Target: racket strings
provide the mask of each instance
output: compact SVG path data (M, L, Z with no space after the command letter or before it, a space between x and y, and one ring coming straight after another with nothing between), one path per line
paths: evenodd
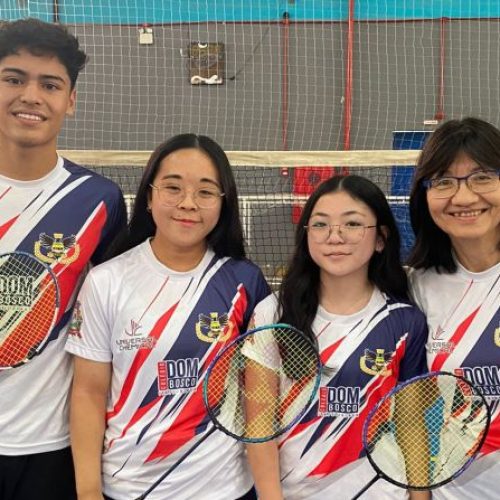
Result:
M217 424L234 436L247 441L263 440L280 433L294 422L311 399L315 390L315 382L318 376L318 355L312 344L298 332L291 329L273 328L242 338L241 342L237 342L227 349L208 373L206 386L208 411Z
M58 288L54 278L44 265L28 254L10 254L0 259L0 368L13 367L29 359L37 352L39 347L44 343L54 321L58 305Z
M489 422L487 405L484 399L474 394L471 386L464 381L451 375L440 374L439 376L424 378L404 387L378 407L367 423L366 435L367 439L366 448L372 462L382 473L400 484L418 488L429 488L450 480L462 470L479 450Z

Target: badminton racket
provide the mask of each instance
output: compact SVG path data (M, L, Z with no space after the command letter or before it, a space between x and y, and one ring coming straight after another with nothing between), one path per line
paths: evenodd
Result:
M485 439L490 425L490 409L484 397L465 379L447 372L432 372L411 379L397 386L380 400L369 414L363 428L363 443L368 459L377 474L352 500L357 500L373 483L382 478L400 487L415 490L431 490L456 479L472 462L478 454Z
M259 327L246 332L223 348L208 367L203 380L203 398L206 409L213 426L159 478L136 500L143 500L167 477L199 446L215 431L219 430L239 441L247 443L258 443L268 441L284 433L297 423L314 399L320 380L321 364L317 350L311 341L298 330L286 324L274 324Z

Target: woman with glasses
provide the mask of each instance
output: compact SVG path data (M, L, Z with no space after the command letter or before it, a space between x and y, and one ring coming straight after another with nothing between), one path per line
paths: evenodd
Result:
M257 326L278 321L292 324L309 336L318 347L325 368L317 398L296 427L276 442L248 445L248 455L260 500L288 499L293 500L351 499L375 474L363 452L361 433L363 424L370 409L399 382L425 372L426 320L422 313L408 301L407 276L400 263L400 239L393 215L383 192L370 180L354 175L344 177L334 177L322 183L307 201L297 227L295 251L277 296L271 295L257 306L253 320ZM405 490L380 480L363 498L406 498Z
M409 260L411 285L415 299L427 316L429 328L427 355L429 369L455 372L464 376L482 392L491 404L492 423L480 457L456 480L434 491L433 498L444 499L498 498L498 481L500 477L500 179L500 131L489 123L476 118L447 121L436 129L424 147L419 159L410 200L411 221L416 237L415 246Z
M201 392L201 380L208 365L223 345L245 330L255 305L270 292L260 270L245 258L242 227L240 222L235 181L226 155L214 141L204 136L183 133L158 146L151 156L140 184L128 230L115 252L116 257L91 271L83 286L71 327L67 350L75 355L75 370L71 406L71 430L79 499L99 499L106 498L125 500L139 497L195 443L210 427ZM255 498L242 444L222 433L214 433L163 482L146 497L151 500L186 499L230 500Z

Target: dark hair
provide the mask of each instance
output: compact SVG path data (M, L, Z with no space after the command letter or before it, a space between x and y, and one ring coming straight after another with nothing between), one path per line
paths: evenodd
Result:
M140 183L135 200L132 216L126 232L117 241L109 256L115 256L141 243L156 233L156 227L151 214L147 209L148 205L148 200L151 190L150 184L153 183L159 169L161 161L170 154L181 149L194 148L204 152L211 158L218 173L222 190L225 194L222 198L222 204L220 216L216 225L207 237L208 244L218 256L227 256L242 260L245 256L243 233L239 212L236 183L227 156L219 145L209 137L189 133L175 136L160 144L153 152L148 162Z
M76 37L67 30L64 26L45 22L32 18L0 22L0 60L10 55L17 54L20 50L24 49L36 56L56 56L66 69L71 83L71 89L74 88L78 75L87 61L87 56L79 47L79 43Z
M460 154L465 154L480 166L486 168L497 168L500 164L500 131L488 122L477 118L469 117L460 120L450 120L439 126L432 134L424 146L418 160L413 184L410 196L410 215L412 227L415 234L415 243L408 262L411 267L427 269L433 267L439 272L443 271L451 273L456 271L457 267L452 255L452 244L448 234L438 227L431 217L428 206L426 189L423 185L423 181L444 173Z
M318 200L328 193L345 192L354 198L363 202L372 210L376 217L377 233L385 242L382 252L374 252L369 263L368 279L383 292L392 297L403 300L408 300L408 284L406 274L400 263L400 238L394 217L384 194L378 186L366 178L354 175L332 177L320 184L307 201L297 226L295 238L295 250L279 291L279 307L280 321L294 325L313 340L312 324L319 304L319 268L310 255L305 227Z

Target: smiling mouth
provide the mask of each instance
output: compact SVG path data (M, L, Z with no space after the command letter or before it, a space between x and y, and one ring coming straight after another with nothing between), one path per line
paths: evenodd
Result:
M13 115L24 120L36 122L41 122L45 120L43 119L46 119L39 115L28 113L22 112L18 112Z
M474 218L479 216L483 213L488 209L480 209L478 210L472 210L466 211L456 212L449 214L453 217L460 218Z

